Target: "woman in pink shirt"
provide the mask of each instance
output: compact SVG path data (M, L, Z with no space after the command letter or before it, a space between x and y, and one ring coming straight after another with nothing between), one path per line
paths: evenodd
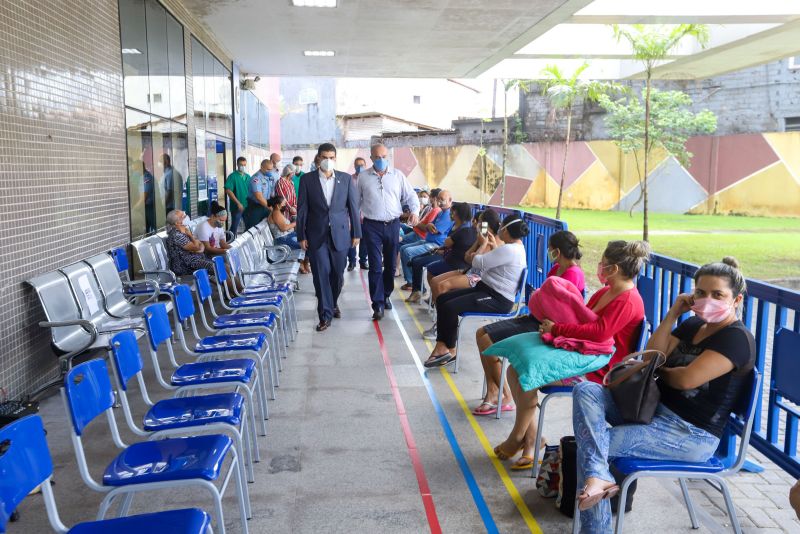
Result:
M546 276L557 276L572 282L582 294L585 288L584 274L579 264L582 255L577 237L572 232L560 231L551 235L548 244L548 254L553 266ZM487 390L482 402L472 413L476 415L486 415L495 414L498 409L505 411L513 411L512 397L507 382L504 384L503 405L499 407L495 404L497 398L502 367L500 358L485 357L481 356L481 360L486 378ZM518 334L538 331L540 324L531 314L497 322L481 327L476 333L479 354L494 343Z

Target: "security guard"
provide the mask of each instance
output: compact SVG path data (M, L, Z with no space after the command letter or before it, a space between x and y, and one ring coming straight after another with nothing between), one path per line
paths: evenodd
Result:
M267 198L270 193L270 187L269 178L262 173L255 173L249 181L247 206L244 212L244 219L246 230L256 225L269 215L269 209L267 205Z

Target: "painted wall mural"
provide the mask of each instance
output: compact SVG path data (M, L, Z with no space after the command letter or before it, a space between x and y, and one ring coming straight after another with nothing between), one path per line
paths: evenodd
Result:
M690 139L687 145L694 158L687 169L661 151L651 155L651 170L648 183L650 209L655 212L676 213L707 213L788 216L800 216L800 132L720 136L704 136ZM476 144L451 147L396 147L390 150L393 164L407 175L415 186L438 187L451 190L456 200L500 204L501 190L502 146L488 146L484 164ZM566 208L609 210L628 210L638 200L642 157L623 154L611 140L571 143L568 159L563 203ZM505 205L527 205L541 207L555 207L564 154L562 142L509 145L506 169ZM337 159L337 169L353 172L352 160L357 156L368 157L367 149L340 149ZM301 151L307 166L313 159L314 151ZM285 161L295 154L284 153ZM634 209L641 210L641 203Z

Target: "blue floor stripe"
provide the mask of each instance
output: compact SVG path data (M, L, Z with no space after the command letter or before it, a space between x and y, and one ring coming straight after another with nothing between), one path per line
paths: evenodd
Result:
M410 352L414 360L419 373L447 439L464 477L470 492L484 524L490 534L500 533L467 461L458 443L451 426L422 364L405 328L402 324L396 310L392 309L392 313Z

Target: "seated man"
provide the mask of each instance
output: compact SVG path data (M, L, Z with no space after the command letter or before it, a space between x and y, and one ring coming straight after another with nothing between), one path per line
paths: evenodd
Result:
M420 255L412 259L412 293L406 301L411 302L417 302L421 299L422 279L422 273L423 267L427 267L429 280L438 275L455 271L462 272L471 266L464 261L466 253L476 241L476 230L470 223L470 205L462 202L453 202L451 209L453 227L442 247L431 254Z
M412 281L413 273L410 261L417 256L443 246L445 238L452 228L453 222L450 216L450 209L452 202L452 197L448 191L441 191L438 196L437 200L438 208L441 210L433 220L424 227L425 237L423 241L405 244L400 246L400 263L406 283L401 289L409 290L412 289Z
M205 221L197 226L196 231L197 238L203 245L206 256L212 257L216 255L224 255L226 250L231 248L226 239L226 234L224 228L227 217L227 211L214 200L211 206L211 216Z

